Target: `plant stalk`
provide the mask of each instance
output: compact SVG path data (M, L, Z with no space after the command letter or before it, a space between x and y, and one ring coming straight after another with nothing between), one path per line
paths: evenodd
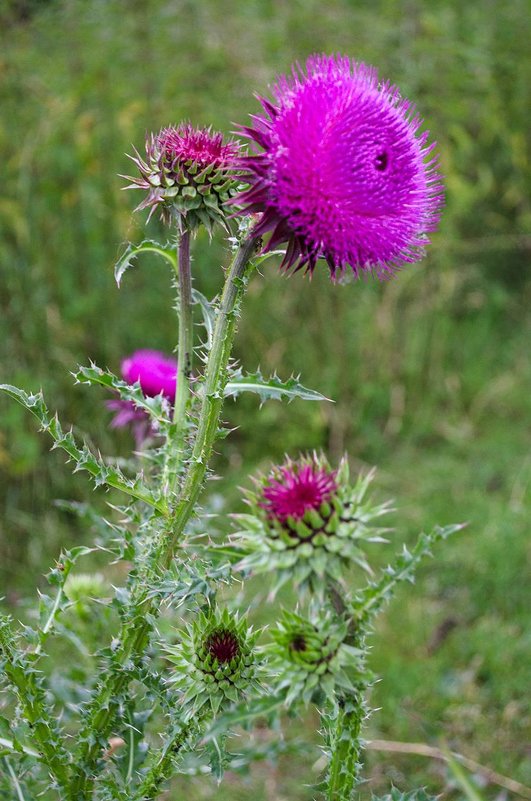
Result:
M186 407L190 391L190 380L192 371L193 351L192 288L191 275L190 250L190 232L187 228L180 236L178 244L178 278L179 300L179 329L178 352L178 366L176 384L176 391L173 418L174 422L177 426L177 442L179 451L182 451L186 427Z
M176 724L169 733L163 746L159 751L151 753L151 758L148 762L146 771L141 783L133 797L133 801L150 801L156 797L164 781L171 776L173 760L179 752L193 744L201 735L203 728L200 714L198 719L192 719L181 725Z
M166 536L154 555L152 569L157 572L170 566L176 545L193 511L202 488L218 427L223 401L223 392L227 377L227 369L235 333L239 308L252 268L250 261L255 245L255 237L251 234L241 244L228 271L217 314L212 346L207 363L204 390L193 451L178 499L170 518ZM153 619L158 613L158 601L146 597L145 587L138 587L130 607L131 613L124 621L119 639L120 645L113 659L115 668L108 672L90 703L84 723L78 736L80 744L75 761L77 769L69 789L69 801L84 801L91 798L95 779L94 770L112 726L118 707L117 698L125 689L130 680L130 674L124 667L134 664L142 654L149 639Z
M221 297L214 330L212 346L207 363L203 395L196 436L190 462L177 503L172 515L171 535L166 546L162 564L166 568L171 561L175 545L194 509L203 484L209 461L218 430L219 420L224 399L224 390L227 379L227 369L236 329L240 303L247 285L252 267L250 262L255 246L255 237L251 234L241 244L229 269Z
M37 666L37 656L33 654L23 655L13 648L14 637L9 618L2 615L0 619L0 655L5 661L4 669L7 677L12 685L29 726L39 754L40 761L44 763L60 787L64 787L68 784L69 766L69 756L62 745L63 737L52 711L48 705L41 679L41 672Z
M359 780L359 773L361 753L361 728L365 715L365 710L362 691L358 690L342 699L336 721L330 722L333 727L331 746L331 755L327 783L327 801L352 801L354 790Z

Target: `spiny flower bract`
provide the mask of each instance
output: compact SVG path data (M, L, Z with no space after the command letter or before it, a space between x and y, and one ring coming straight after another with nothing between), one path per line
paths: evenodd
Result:
M188 123L164 128L157 134L150 134L146 140L146 155L143 159L136 150L132 159L140 173L140 177L123 176L132 182L125 188L137 188L147 191L147 195L135 210L150 209L150 216L156 208L160 208L162 219L169 224L174 216L181 231L195 229L202 223L211 234L214 223L219 223L226 228L226 216L223 206L235 193L238 185L237 172L237 157L240 145L234 141L224 141L223 135L208 128L197 129Z
M370 571L361 543L380 541L383 529L373 526L372 521L389 510L389 504L375 506L365 496L373 473L359 477L354 486L350 486L348 463L343 458L337 471L332 469L325 458L316 454L293 461L289 459L282 465L274 467L269 474L255 480L255 490L246 492L246 499L252 513L233 515L240 528L232 537L234 543L244 554L237 566L242 572L274 574L272 594L286 582L315 594L323 594L327 577L339 581L344 570L354 564Z
M429 232L436 228L442 204L442 184L427 132L421 132L422 121L396 87L379 81L376 69L343 56L314 55L308 59L304 68L296 65L291 76L282 76L272 90L274 100L259 98L266 114L252 116L253 124L240 130L261 152L240 158L249 186L236 200L247 213L263 213L255 231L256 235L271 234L266 250L288 243L282 267L313 271L318 258L325 257L333 277L349 265L356 276L363 272L374 272L380 277L391 274L402 264L420 260Z
M183 691L182 703L185 717L190 718L199 711L216 714L222 707L235 703L250 691L260 689L256 678L258 657L255 651L255 644L258 634L249 629L244 619L232 614L225 609L221 612L212 608L206 612L201 612L182 635L178 644L167 647L167 656L175 666L175 673L171 681Z

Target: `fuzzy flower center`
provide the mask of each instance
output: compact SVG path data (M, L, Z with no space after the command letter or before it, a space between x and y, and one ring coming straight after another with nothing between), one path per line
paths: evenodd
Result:
M272 478L263 490L263 499L259 504L267 513L269 518L283 523L290 517L298 520L304 517L305 513L311 509L319 510L322 504L329 499L337 489L334 473L314 465L304 465L300 468L293 464L280 468L280 478Z
M238 655L240 651L240 643L234 633L225 629L221 629L213 632L208 638L206 642L206 648L210 655L216 659L220 664L228 663Z

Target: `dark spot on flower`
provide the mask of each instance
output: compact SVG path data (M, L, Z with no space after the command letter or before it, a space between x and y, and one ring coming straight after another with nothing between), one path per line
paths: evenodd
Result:
M388 168L389 159L387 151L383 151L377 155L375 161L375 166L378 171L384 172Z
M218 630L211 634L206 643L206 647L210 654L220 663L225 663L230 662L233 658L237 656L240 650L240 645L238 639L233 632L225 630Z
M294 636L290 643L290 649L297 652L302 652L306 651L307 647L306 639L303 634L299 634Z

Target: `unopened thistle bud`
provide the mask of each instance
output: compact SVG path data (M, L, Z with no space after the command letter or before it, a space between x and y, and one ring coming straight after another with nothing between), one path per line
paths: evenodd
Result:
M140 177L122 176L133 182L125 188L144 189L148 194L135 210L150 209L149 217L158 207L164 222L169 223L175 218L181 230L195 230L202 222L211 234L214 223L219 223L226 228L226 215L223 206L237 191L236 159L240 145L233 141L224 142L222 133L213 132L210 128L196 129L189 124L182 124L176 127L163 128L157 135L150 134L146 140L146 155L143 159L137 151L130 157L140 171Z
M100 599L106 596L107 586L104 577L101 573L95 573L91 574L83 573L73 573L68 576L64 586L64 594L71 604L69 608L75 612L79 618L88 619L91 614L91 601L95 599Z
M299 700L306 704L313 702L320 704L326 699L333 701L336 691L351 690L360 675L359 663L362 652L344 643L347 632L347 623L333 623L329 618L320 618L307 619L295 613L284 611L276 630L272 631L273 642L264 648L270 659L269 667L276 676L276 684L278 691L287 691L286 702L288 706Z
M268 476L258 480L256 490L246 495L253 514L235 515L243 529L234 535L235 544L246 553L238 565L242 571L276 573L274 592L287 581L302 589L308 589L314 594L323 592L327 578L340 580L343 569L353 564L369 570L361 545L362 541L381 541L381 529L370 524L372 520L388 511L388 504L375 506L364 498L373 473L359 478L354 486L349 485L348 463L343 459L338 470L332 470L325 458L314 455L294 461L287 460L284 465L275 467Z
M184 634L180 642L166 650L168 657L176 666L175 676L172 680L184 693L182 700L185 718L189 719L201 710L202 714L215 714L223 707L238 701L248 692L259 688L256 673L257 656L254 647L258 634L249 629L244 619L240 619L226 610L221 611L211 610L206 614L202 612Z

